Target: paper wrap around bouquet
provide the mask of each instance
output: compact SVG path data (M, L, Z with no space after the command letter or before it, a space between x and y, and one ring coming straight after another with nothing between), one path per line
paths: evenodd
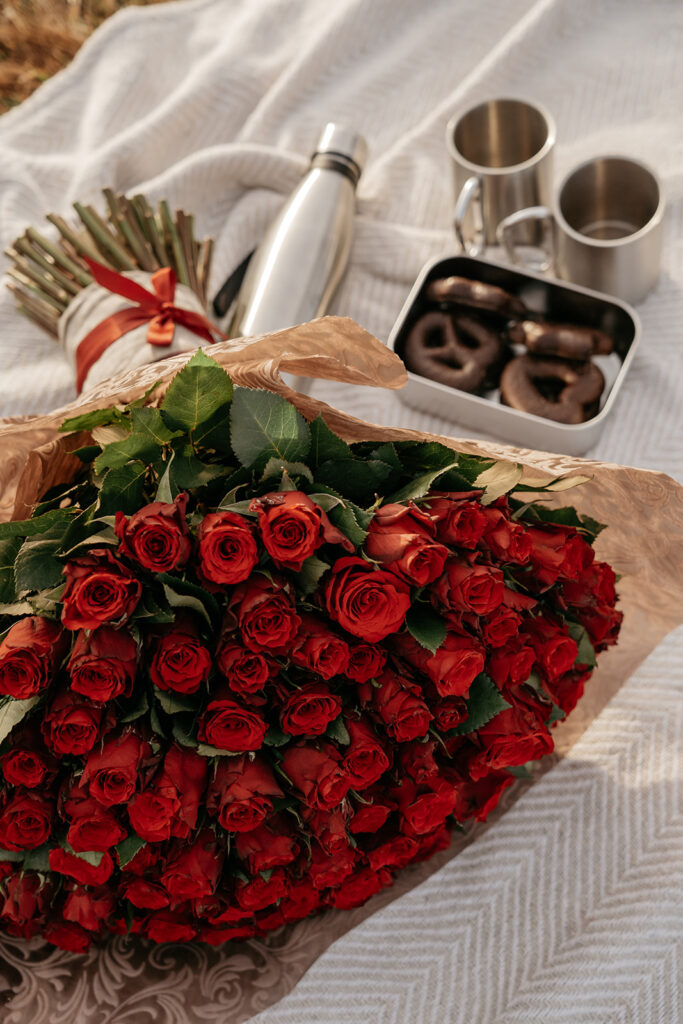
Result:
M683 489L663 474L480 442L457 440L369 424L344 414L312 398L294 392L283 382L282 373L388 388L400 388L406 379L403 365L393 353L350 320L329 317L266 337L219 342L209 352L239 386L264 388L282 394L309 420L321 414L329 427L346 441L436 440L457 451L510 463L512 475L516 478L515 463L523 468L522 482L532 486L560 474L577 474L587 479L570 492L569 500L576 510L610 526L596 541L596 557L609 562L622 577L618 588L624 620L619 646L604 653L587 693L567 722L557 725L554 743L559 754L567 750L635 668L683 617L683 584L680 574L680 552L683 547ZM70 481L82 471L82 463L72 452L88 443L88 434L61 435L58 428L65 419L92 409L137 400L158 380L162 383L148 400L158 405L174 375L188 360L183 354L133 370L97 384L74 403L51 414L0 423L0 519L25 519L41 496L53 485ZM354 911L311 918L266 941L266 951L250 943L247 958L266 957L274 967L269 1002L280 997L329 943L375 908L415 884L470 841L476 830L454 838L451 848L399 878L394 888ZM138 965L135 985L154 969L144 950L127 944L121 955ZM215 963L225 954L207 948L198 954L205 966ZM558 504L567 504L567 493L552 496ZM307 936L303 953L300 935ZM201 982L197 971L198 999Z

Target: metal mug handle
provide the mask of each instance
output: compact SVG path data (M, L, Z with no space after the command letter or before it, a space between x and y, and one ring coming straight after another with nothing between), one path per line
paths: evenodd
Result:
M496 231L496 238L499 245L504 248L508 260L513 264L517 264L521 262L518 257L517 250L511 233L514 228L529 221L540 221L544 224L543 241L541 247L546 254L546 258L541 260L531 260L525 261L526 268L539 272L545 272L552 267L554 257L552 228L553 218L551 210L543 206L536 206L524 209L511 214L504 218L499 224Z
M485 251L485 234L483 233L480 241L471 243L466 242L463 231L463 224L471 202L476 198L480 198L481 192L481 182L479 176L472 176L464 184L457 198L454 211L453 220L454 228L457 240L465 254L472 257L480 257Z

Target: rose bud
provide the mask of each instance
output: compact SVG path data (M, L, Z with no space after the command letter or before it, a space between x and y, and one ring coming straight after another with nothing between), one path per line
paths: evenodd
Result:
M47 747L56 757L86 755L94 746L98 738L103 715L103 708L70 691L66 691L55 698L47 710L42 725L42 733Z
M290 694L280 713L280 722L282 730L289 735L304 736L316 736L324 733L328 725L339 716L342 708L341 698L331 693L324 683L313 682L304 686Z
M291 648L290 657L293 663L321 676L326 680L342 674L346 671L349 661L349 648L346 642L334 633L325 622L309 614L302 614L300 628Z
M495 560L500 562L521 565L528 563L531 555L532 542L523 526L511 520L502 507L488 507L481 510L486 519L486 528L482 541L482 546L488 550Z
M405 834L415 837L427 834L442 826L453 809L455 801L452 788L448 783L437 778L433 790L419 794L417 786L410 779L404 779L397 792L402 821L401 829Z
M223 853L217 847L215 834L209 829L203 829L196 837L191 845L185 845L169 858L160 880L172 900L177 903L187 899L197 898L213 894L223 864Z
M139 767L143 759L151 756L151 747L131 730L116 737L107 739L102 746L89 753L81 779L81 785L89 784L89 794L102 805L108 807L129 801L135 791Z
M487 669L489 674L500 689L510 686L516 686L525 682L529 677L533 669L536 659L534 651L530 646L520 643L521 637L491 652L488 659Z
M432 702L431 707L434 714L435 723L439 731L443 733L448 732L467 720L468 716L468 711L466 701L461 697L448 697Z
M376 569L360 557L340 558L333 566L324 589L327 610L330 616L349 632L368 642L377 642L400 629L410 606L410 598L408 585L390 572Z
M472 637L449 631L444 641L434 655L422 647L410 635L400 635L394 639L394 646L407 661L426 675L433 682L439 696L443 697L467 695L472 682L484 669L485 655L481 645Z
M267 881L261 875L247 882L239 880L235 886L235 897L240 907L246 910L257 911L269 906L286 895L288 887L287 877L281 869L276 868Z
M363 790L378 780L390 766L390 761L383 747L367 721L362 718L356 718L349 714L345 716L345 722L350 738L350 744L346 751L343 763L351 787L355 790Z
M282 814L270 818L269 824L262 824L250 831L239 833L235 841L235 846L238 856L246 862L249 873L253 875L263 871L267 871L279 866L286 866L295 860L299 851L299 846L293 833Z
M480 616L490 615L503 601L504 595L503 575L500 569L475 563L471 557L464 561L452 559L447 562L444 574L434 586L433 591L441 605L449 610L470 612Z
M365 683L377 676L382 670L386 663L386 652L379 648L368 644L358 644L350 647L349 662L345 671L346 677L360 684Z
M199 574L205 581L218 587L240 583L248 579L258 560L258 552L256 540L256 531L250 522L240 515L230 512L209 513L202 521L197 534L199 545Z
M288 747L281 762L283 771L296 789L300 791L306 804L311 808L323 810L335 807L342 802L348 791L350 783L340 755L330 743L320 742L317 748L303 743Z
M319 890L340 885L352 872L358 860L358 853L350 846L335 851L334 855L328 855L318 844L313 844L311 859L308 869L308 878L314 887Z
M136 835L147 842L160 842L170 838L173 819L180 808L177 792L172 786L165 791L156 791L153 787L136 794L128 807L128 814L131 825Z
M49 850L49 865L51 871L74 879L81 884L95 886L103 884L108 881L114 870L113 861L109 853L105 852L97 865L93 865L81 858L59 847Z
M42 845L50 835L54 813L53 804L43 796L30 790L26 791L18 790L8 801L0 813L0 848L12 851L32 850Z
M507 771L497 772L493 771L475 782L468 777L461 780L455 781L453 789L454 802L453 816L459 822L464 822L473 815L477 821L485 821L489 814L496 806L504 790L513 784L515 777Z
M320 906L320 895L306 879L289 888L287 895L280 903L279 907L286 922L301 920L311 915Z
M0 917L7 924L12 926L26 937L36 934L40 929L40 921L48 911L54 888L49 884L45 884L41 876L34 872L22 870L7 879L3 886L4 898L0 907ZM25 934L25 926L35 921L36 929L29 929L30 934ZM17 933L14 929L10 934Z
M527 644L533 648L537 662L547 679L554 679L572 668L578 655L577 642L570 637L566 626L557 623L548 618L540 616L524 623L521 634Z
M372 896L385 887L391 885L393 881L391 873L387 870L376 872L371 868L367 867L361 869L346 879L336 891L331 895L331 905L338 909L350 909L362 905Z
M374 803L362 806L357 809L352 818L348 829L355 835L365 833L377 833L385 823L392 809L389 806L379 803Z
M192 545L185 516L189 495L181 492L172 503L154 502L135 512L129 520L121 510L116 513L115 532L120 541L118 554L139 563L144 569L154 572L167 572L185 565L191 553Z
M223 758L219 761L215 775L209 786L206 801L208 814L219 816L220 824L228 831L241 833L250 831L259 825L273 809L272 798L280 798L284 795L266 761L257 756L253 761L245 756L232 758Z
M190 919L183 914L165 910L160 910L149 917L146 924L144 933L148 938L157 943L174 942L187 943L197 935L197 929Z
M541 527L527 527L527 534L532 543L531 562L534 571L533 576L534 580L544 585L543 590L559 580L574 580L594 561L594 552L588 543L572 529L548 524Z
M500 712L476 733L476 740L481 749L469 760L468 768L471 778L475 781L484 777L491 771L521 765L539 758L551 752L554 747L553 740L540 715L522 706L515 706Z
M14 623L0 642L0 695L8 695L15 699L27 699L45 690L53 679L55 671L64 653L66 638L60 625L54 621L37 616L29 616Z
M68 843L75 852L106 851L120 842L126 837L126 832L111 811L105 810L94 800L86 799L79 804L77 814L72 819L68 829L67 836Z
M424 742L416 740L401 746L399 753L399 760L402 772L418 784L426 783L438 774L438 767L434 758L435 741L431 740Z
M210 701L199 721L198 736L200 742L206 743L226 752L234 753L259 750L262 746L268 726L266 722L257 714L248 710L232 699L218 699Z
M349 814L348 807L343 803L341 806L329 811L317 811L304 807L300 808L301 816L312 833L326 854L331 855L340 850L346 849L349 845L349 839L347 833L347 825Z
M590 639L597 653L616 643L618 638L623 617L623 613L610 606L600 605L594 608L585 608L577 610L577 617L588 633Z
M482 495L480 490L470 492L436 493L428 496L423 506L436 524L436 533L438 540L446 544L468 549L474 549L484 534L487 523L483 508L476 498Z
M129 633L105 625L91 631L83 630L78 633L67 667L71 677L71 689L95 701L107 702L121 696L130 697L137 669L138 645Z
M121 624L132 614L142 594L142 584L127 567L117 561L109 549L92 549L88 554L72 559L67 563L63 572L66 578L66 585L62 598L62 608L61 621L66 628L73 631L80 629L95 629L103 623Z
M277 654L288 651L298 631L301 621L296 611L289 586L280 580L270 580L264 576L255 575L248 582L236 587L230 601L230 612L235 615L245 646L253 651Z
M153 654L149 669L152 682L161 690L185 694L194 694L209 675L212 663L209 651L201 642L198 630L190 616L181 614L174 623L160 629L161 635L153 639Z
M43 932L43 937L50 943L63 950L74 953L86 953L92 941L92 935L75 922L53 921L47 925Z
M257 512L259 529L264 546L278 568L287 568L299 572L304 561L311 556L324 542L341 545L347 552L355 549L349 539L330 522L325 511L318 506L305 494L299 491L270 492L253 500L249 509Z
M432 716L421 695L420 687L408 680L399 676L391 670L386 669L378 679L379 686L372 689L372 706L381 719L389 737L397 742L406 742L423 736L427 733Z
M88 931L98 932L103 923L113 910L116 904L116 895L104 886L94 889L87 889L72 882L61 911L64 920L76 923Z
M484 640L487 646L496 648L502 646L517 635L522 618L517 612L505 605L502 605L493 612L489 618L481 620L481 628Z
M161 884L138 877L134 878L123 885L121 895L137 908L154 910L161 909L168 906L171 898Z
M365 545L367 555L408 582L421 587L431 582L441 575L449 551L444 545L434 540L435 525L429 514L411 502L407 505L387 504L376 510L370 523Z
M257 693L263 689L268 681L278 673L278 665L264 654L248 650L229 636L223 633L216 654L216 663L219 670L227 679L229 688L234 692L241 695L249 695Z
M370 851L367 856L368 863L373 870L378 871L385 867L392 870L404 867L414 859L419 849L418 842L412 836L398 835Z

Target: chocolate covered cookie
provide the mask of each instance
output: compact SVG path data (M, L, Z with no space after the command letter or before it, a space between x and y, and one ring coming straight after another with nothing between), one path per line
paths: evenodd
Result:
M511 360L504 369L500 381L501 401L510 407L552 420L568 424L578 424L586 421L596 414L605 382L601 371L592 363L571 362L557 359L539 359L529 355L522 355Z

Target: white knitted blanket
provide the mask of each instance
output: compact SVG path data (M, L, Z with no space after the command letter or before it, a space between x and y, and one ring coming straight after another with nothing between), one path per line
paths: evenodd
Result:
M454 248L449 226L453 195L443 133L452 110L494 95L521 95L544 102L558 122L557 178L588 155L613 152L642 156L661 173L667 197L663 272L659 286L642 307L643 341L613 417L592 456L683 475L683 73L683 5L677 0L315 0L188 0L118 13L86 45L69 68L0 120L0 239L2 246L49 210L68 215L71 201L98 202L100 186L140 190L196 213L199 232L217 235L212 291L253 247L302 172L323 123L343 120L366 135L371 153L360 186L351 266L331 311L349 314L380 338L385 338L422 263ZM683 638L679 632L651 658L585 735L569 760L543 778L498 825L416 890L371 917L328 949L285 1001L258 1017L259 1024L435 1021L657 1024L677 1021L675 941L681 934L673 866L683 851L676 785L680 773L673 715L683 673ZM267 976L246 1003L239 995L239 965L206 987L204 1002L190 999L185 968L171 969L149 995L132 987L121 1001L126 959L104 961L99 975L80 979L76 960L61 953L38 969L22 969L19 955L0 977L8 1024L70 1020L75 1024L235 1021L269 1004ZM45 411L74 397L71 372L56 343L16 315L8 293L0 295L0 416ZM314 393L368 420L454 434L453 425L407 410L393 394L320 383Z

